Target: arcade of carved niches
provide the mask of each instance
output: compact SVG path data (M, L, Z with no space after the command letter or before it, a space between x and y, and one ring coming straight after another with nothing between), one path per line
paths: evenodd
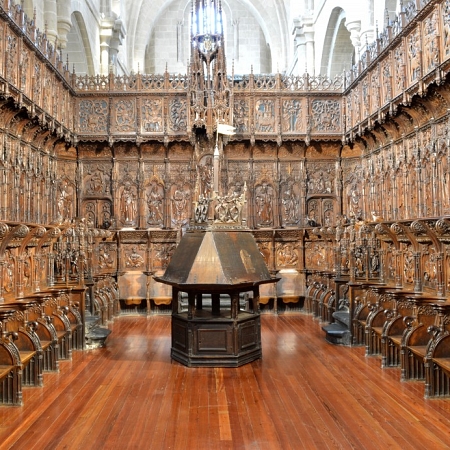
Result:
M70 358L71 351L105 343L107 322L124 313L158 314L171 312L171 292L152 277L162 275L183 232L194 223L198 204L208 198L205 221L234 221L227 199L245 196L242 218L253 233L270 272L281 281L261 287L260 308L263 313L304 312L320 320L330 343L366 346L367 355L381 355L383 367L401 366L403 379L424 379L427 396L450 396L449 292L450 288L450 84L449 1L426 1L419 11L412 2L366 51L351 71L333 80L318 76L251 75L227 80L226 92L232 108L222 118L236 126L236 135L218 137L219 161L214 160L215 128L211 121L202 129L194 125L209 112L195 103L197 85L187 76L173 74L76 77L19 8L3 0L0 7L0 221L0 324L2 331L0 362L1 403L21 404L21 384L40 385L45 370L57 370L58 361ZM218 171L218 186L214 186L214 170Z

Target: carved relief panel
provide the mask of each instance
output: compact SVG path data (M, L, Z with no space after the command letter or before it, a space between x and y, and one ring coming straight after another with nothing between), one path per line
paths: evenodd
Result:
M439 50L438 27L438 23L437 14L435 10L431 15L426 18L423 23L423 44L422 48L423 56L423 73L426 74L435 69L439 63Z
M321 241L313 241L311 242L305 242L305 268L312 270L323 270L327 265L327 246L325 242Z
M381 81L380 85L381 91L381 104L384 105L392 99L392 63L390 58L385 58L380 64L380 71Z
M329 100L313 100L311 103L311 131L316 132L328 132L337 133L341 131L341 103L337 100L327 99Z
M92 163L85 162L83 165L83 173L84 173L82 185L83 191L83 195L86 197L106 197L111 198L111 164L102 162Z
M18 59L19 58L20 42L17 36L13 33L8 31L6 34L5 45L5 57L6 57L4 62L5 66L5 76L13 85L17 85L18 77L17 71L19 66Z
M298 268L299 260L299 252L298 245L296 241L290 242L276 242L276 266L277 270L293 268L296 269Z
M107 133L108 117L108 100L99 98L97 99L84 99L78 101L78 119L77 130L79 133L92 134L100 133L105 135Z
M147 270L146 257L146 244L130 243L131 244L123 244L121 253L122 253L121 263L122 269L128 272L133 271L143 271Z
M413 285L415 277L415 265L414 252L413 248L411 244L401 244L402 248L403 264L403 282L408 285Z
M334 194L335 188L335 175L334 162L324 163L316 163L308 164L307 169L307 196L324 194L329 195Z
M114 242L99 242L97 252L94 253L93 262L93 268L96 269L96 274L114 273L117 268L118 255L117 250L117 244Z
M407 38L407 60L408 78L409 84L416 82L422 75L421 45L420 29L416 28Z
M112 102L112 110L110 118L111 122L111 131L114 133L128 133L136 131L136 98L114 99Z
M160 132L164 130L163 121L163 100L159 98L142 98L141 103L141 133L151 133Z
M304 120L303 103L300 99L281 99L282 105L282 131L286 133L305 132Z
M405 88L406 83L405 62L405 53L403 45L400 45L394 49L393 54L393 69L394 73L393 82L394 97L402 94Z
M160 231L152 230L149 235L150 239L148 244L150 271L153 273L163 273L167 267L177 244L177 231Z
M250 119L249 110L250 112L249 100L244 98L245 99L239 99L235 100L234 104L233 117L234 124L237 133L248 133L250 130Z
M162 239L158 239L157 236L151 238L155 241L151 245L151 268L153 272L159 273L163 273L167 267L169 263L176 246L175 242L166 242ZM157 241L160 240L160 242Z
M179 134L180 133L185 133L187 130L187 102L185 97L179 97L169 100L169 130L173 133Z
M41 98L42 92L40 86L41 88L42 78L42 65L39 59L38 58L34 58L33 69L33 74L35 82L33 83L32 92L32 97L33 101L37 104L41 104Z
M255 131L260 133L273 132L275 131L275 100L267 98L258 99L255 103Z
M118 193L119 197L118 203L119 207L118 210L120 214L120 221L123 226L128 227L136 227L138 224L138 191L136 183L134 183L130 177L126 177L123 181L123 185L119 189Z
M81 208L83 216L87 219L89 224L98 228L108 228L113 225L118 225L114 222L112 188L112 167L110 162L100 160L94 161L96 157L107 157L110 150L99 150L85 145L82 155L86 158L91 157L93 161L84 160L82 166L82 180L81 187L82 197Z

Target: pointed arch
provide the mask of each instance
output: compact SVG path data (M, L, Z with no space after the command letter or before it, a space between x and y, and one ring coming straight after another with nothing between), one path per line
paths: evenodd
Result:
M332 10L328 23L327 30L324 42L320 72L332 77L343 72L344 69L348 69L354 61L354 49L350 37L350 33L345 26L346 14L342 8L337 7Z
M95 75L96 71L94 61L91 45L87 31L86 24L81 13L76 11L71 14L72 27L68 35L67 53L69 62L75 69L76 75Z

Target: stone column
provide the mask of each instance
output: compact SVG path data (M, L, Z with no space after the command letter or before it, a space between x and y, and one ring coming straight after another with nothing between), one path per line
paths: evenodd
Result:
M107 29L100 32L100 75L108 75L109 71L109 48L110 48L109 44L111 36Z
M306 69L306 45L302 22L300 19L294 19L294 25L292 33L294 37L294 43L295 53L297 60L295 73L299 76L303 75Z
M361 4L362 3L360 11L364 11L364 14L362 15L361 26L360 39L363 45L367 44L371 44L375 41L374 22L374 0L362 0Z
M239 59L239 19L234 19L232 24L233 28L233 55L234 61L238 61Z
M346 19L345 25L347 29L350 33L350 38L353 45L356 51L357 56L358 55L360 46L361 44L360 38L361 24L361 20L352 20L348 18Z
M54 45L58 34L57 27L57 0L44 0L44 17L46 25L46 33L48 41Z
M62 49L66 48L67 44L67 36L70 30L72 25L71 21L70 6L70 1L59 1L57 4L57 23L58 43L58 47Z
M311 75L315 75L315 57L314 36L314 32L311 25L311 30L306 32L305 31L306 52L305 50L306 56L305 66L306 68L306 72Z

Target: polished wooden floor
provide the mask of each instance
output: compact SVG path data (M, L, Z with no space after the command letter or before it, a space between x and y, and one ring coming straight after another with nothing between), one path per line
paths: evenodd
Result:
M45 373L43 388L24 388L24 407L0 407L0 449L7 449L209 449L422 449L450 449L450 400L423 400L424 385L420 382L401 383L399 369L381 369L379 358L365 358L363 348L346 348L327 344L318 323L306 315L269 316L262 315L263 359L236 369L210 368L187 368L170 360L170 316L132 317L118 317L112 325L107 348L74 353L72 362L61 362L60 374Z

